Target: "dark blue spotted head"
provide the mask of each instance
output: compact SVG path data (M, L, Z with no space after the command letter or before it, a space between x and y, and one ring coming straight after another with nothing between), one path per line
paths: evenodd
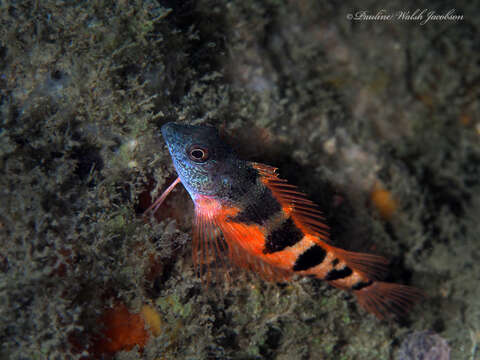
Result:
M171 123L166 123L161 129L176 170L182 183L194 201L197 195L211 196L221 200L228 200L234 183L238 181L239 173L243 167L244 162L238 160L232 149L221 140L217 131L214 127L202 125L197 126Z

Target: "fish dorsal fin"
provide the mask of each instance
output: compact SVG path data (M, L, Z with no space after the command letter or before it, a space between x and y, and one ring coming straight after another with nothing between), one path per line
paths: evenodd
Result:
M256 163L252 163L253 167L258 170L264 184L271 190L273 194L281 204L285 211L291 211L291 215L296 225L306 234L313 235L313 241L317 240L318 244L324 246L324 243L330 243L328 230L328 226L324 223L324 218L321 213L316 204L306 198L306 194L296 191L297 187L286 183L286 180L278 178L277 168L267 165ZM351 252L329 246L330 251L334 251L337 257L345 261L347 265L368 278L374 280L379 280L384 278L388 268L388 260L381 256L370 254Z
M277 168L264 164L252 162L251 165L259 172L262 181L272 192L275 197L280 203L284 211L290 214L296 225L305 234L312 235L320 239L319 243L330 243L328 230L330 228L325 224L325 220L321 212L316 204L308 199L304 193L298 191L296 186L287 183L287 180L278 177Z
M206 274L205 279L208 285L210 278L210 271L212 266L227 267L225 256L228 256L232 263L242 268L254 271L266 280L273 281L285 281L289 279L291 275L291 271L280 269L262 261L259 257L252 254L247 250L249 247L249 242L256 241L261 236L256 229L244 224L232 222L231 217L238 213L239 209L222 206L219 202L205 196L197 196L195 200L195 218L193 236L193 262L199 274Z

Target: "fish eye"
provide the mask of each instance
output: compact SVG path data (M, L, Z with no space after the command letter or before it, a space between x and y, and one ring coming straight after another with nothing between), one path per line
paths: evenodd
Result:
M206 148L196 145L192 145L188 150L188 155L191 160L195 162L201 163L206 161L209 156L208 151Z

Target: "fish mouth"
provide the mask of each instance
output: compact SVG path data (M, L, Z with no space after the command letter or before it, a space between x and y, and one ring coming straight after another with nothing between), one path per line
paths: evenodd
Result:
M176 132L175 129L177 126L178 125L172 122L168 122L161 127L161 131L163 136L168 144Z
M194 126L175 123L173 122L168 122L161 127L161 131L164 138L167 144L180 144L188 142L188 140L194 137L196 132L198 128Z

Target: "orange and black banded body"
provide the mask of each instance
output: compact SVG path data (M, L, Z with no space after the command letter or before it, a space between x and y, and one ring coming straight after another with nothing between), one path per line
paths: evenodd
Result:
M166 141L180 179L195 203L195 218L193 252L195 263L200 266L227 252L231 261L244 268L252 269L268 280L285 281L295 274L316 277L324 280L336 287L354 292L360 305L380 318L390 313L402 315L422 296L420 291L413 287L380 281L387 269L388 262L381 256L351 252L332 246L329 242L328 228L318 208L292 185L279 178L274 167L239 160L230 148L221 141L215 129L207 126L191 126L168 123L161 129ZM157 207L164 197L153 205Z

